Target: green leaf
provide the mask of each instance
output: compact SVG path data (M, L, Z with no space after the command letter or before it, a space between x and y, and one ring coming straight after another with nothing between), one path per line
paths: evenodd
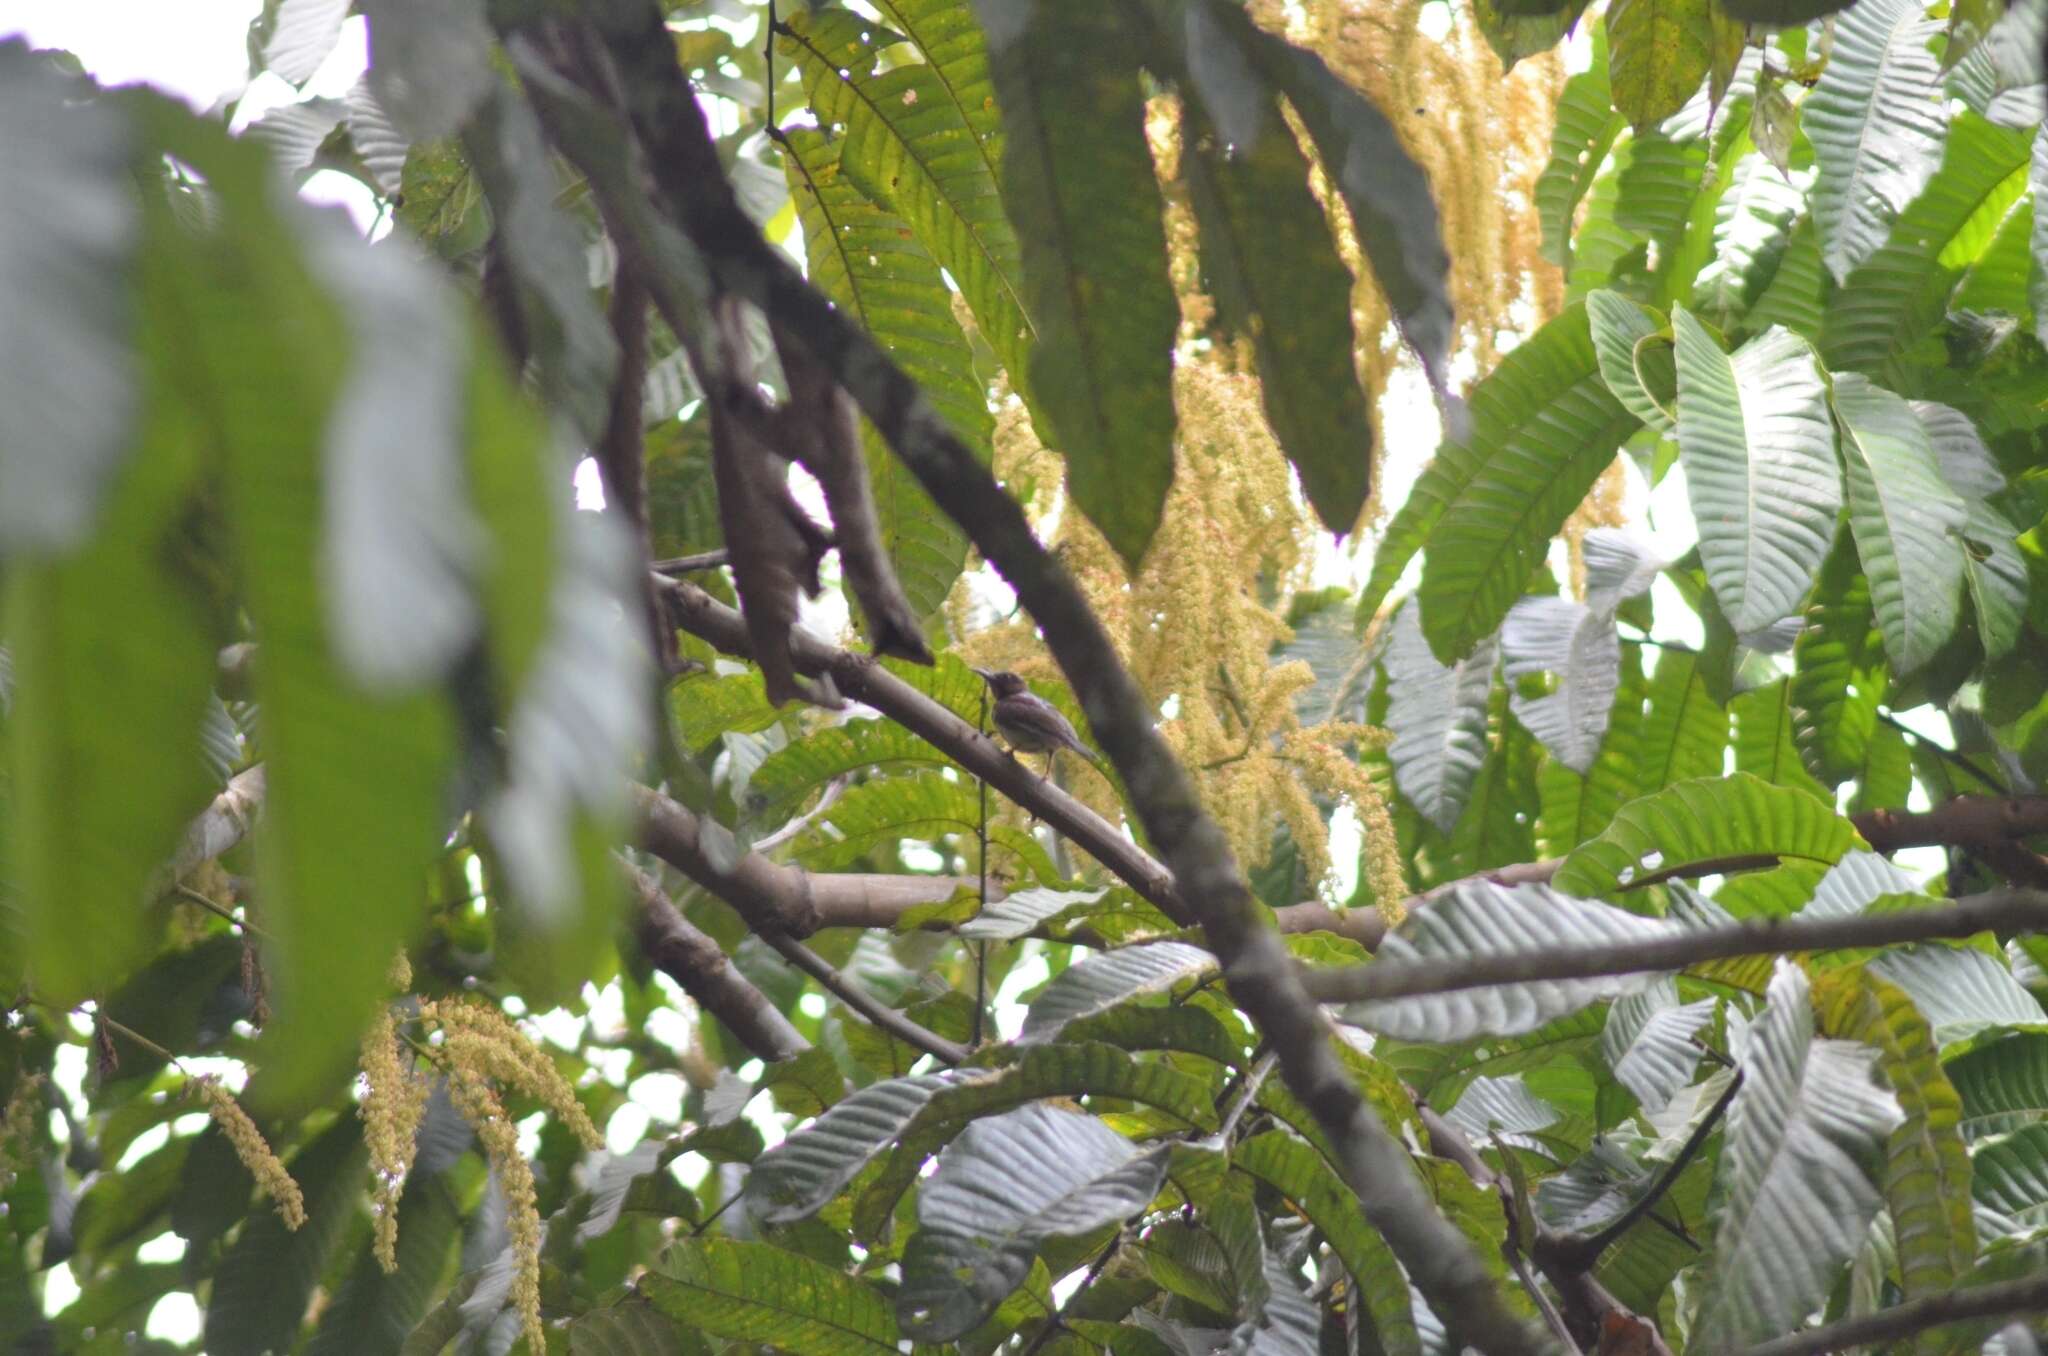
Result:
M1971 1158L1960 1133L1961 1102L1942 1069L1930 1027L1901 989L1871 974L1849 968L1816 978L1813 997L1821 1033L1874 1046L1879 1052L1878 1067L1892 1087L1904 1116L1887 1142L1884 1187L1893 1222L1903 1288L1909 1299L1948 1290L1961 1283L1975 1261L1977 1240L1969 1200L1974 1186Z
M1830 367L1877 374L1940 324L1957 278L1988 247L2001 222L2026 189L2029 137L1994 125L1966 109L1951 124L1939 167L1885 235L1846 277L1828 311L1822 348Z
M353 1269L321 1313L317 1328L306 1348L307 1356L372 1356L397 1352L430 1307L450 1268L461 1223L461 1207L444 1175L415 1173L408 1182L398 1207L397 1270L387 1274L367 1246L358 1256Z
M1564 855L1605 828L1622 805L1640 795L1643 711L1649 693L1641 671L1640 646L1625 645L1621 681L1597 758L1587 775L1576 774L1554 760L1546 759L1536 772L1540 811L1535 834L1544 854Z
M1442 832L1451 832L1459 821L1488 752L1487 716L1496 658L1492 643L1482 643L1471 656L1450 667L1438 664L1420 630L1418 608L1408 606L1396 616L1385 657L1389 701L1385 724L1392 734L1388 757L1399 792Z
M1052 1039L1066 1023L1098 1012L1137 995L1169 989L1181 982L1206 975L1216 967L1215 956L1201 948L1180 942L1163 942L1122 948L1089 956L1068 967L1039 993L1028 1009L1023 1026L1024 1039Z
M867 198L908 223L923 246L953 276L987 340L1015 381L1025 376L1036 317L1020 282L1019 243L998 191L997 157L1006 149L997 136L992 115L963 108L958 96L979 83L983 102L992 92L974 76L985 61L973 36L960 38L960 57L947 68L906 61L878 71L875 55L890 37L848 10L825 9L792 14L778 48L797 63L813 110L821 122L846 127L838 165Z
M1218 125L1193 102L1186 106L1182 164L1200 232L1202 259L1225 327L1252 338L1267 419L1324 526L1341 537L1355 526L1368 496L1374 421L1356 377L1351 318L1351 275L1336 252L1323 211L1308 188L1309 165L1278 111L1264 107L1250 135L1233 134L1228 145Z
M351 348L342 315L309 278L292 232L277 210L262 152L196 124L181 108L137 102L150 112L167 151L202 173L223 201L222 224L177 280L187 327L210 338L179 349L178 380L205 398L206 434L217 442L242 602L263 643L257 675L260 738L266 761L265 827L256 861L272 948L271 973L281 1020L268 1028L267 1095L288 1101L334 1078L351 1062L360 1022L383 989L388 956L416 911L415 901L445 834L442 777L453 752L453 723L437 687L371 694L336 663L323 553L308 547L326 540L331 511L323 446ZM263 318L288 312L296 322L282 331ZM333 542L341 552L363 543Z
M1945 1048L1991 1031L2041 1027L2048 1022L2039 1002L2019 984L2002 958L1972 947L1925 945L1887 949L1867 963L1868 971L1906 991L1932 1028L1937 1044ZM1924 902L1916 893L1905 901L1910 908Z
M569 1356L683 1356L697 1347L686 1343L684 1331L645 1299L629 1298L618 1303L584 1312L567 1325Z
M1894 217L1914 199L1936 170L1946 129L1938 64L1928 45L1939 29L1939 22L1925 18L1921 0L1859 0L1836 22L1833 48L1819 82L1803 103L1802 124L1814 148L1818 171L1812 207L1827 268L1840 281L1882 245Z
M1709 863L1761 856L1834 863L1857 842L1851 824L1813 796L1769 784L1746 771L1724 778L1705 778L1680 783L1626 805L1602 835L1571 853L1553 880L1556 889L1575 896L1604 896Z
M1904 674L1920 667L1946 642L1958 619L1964 561L1955 539L1967 520L1966 506L1941 478L1928 435L1907 401L1855 374L1840 373L1834 379L1833 405L1842 430L1841 448L1847 470L1850 527L1870 585L1874 612L1895 672Z
M1721 1164L1726 1197L1714 1241L1715 1273L1705 1296L1694 1341L1711 1349L1738 1347L1795 1329L1824 1300L1883 1200L1870 1179L1903 1116L1895 1097L1872 1078L1879 1051L1847 1041L1817 1040L1808 980L1796 964L1781 960L1767 996L1767 1006L1750 1030L1743 1084L1731 1104Z
M1721 0L1722 9L1732 17L1749 23L1773 27L1791 27L1803 24L1850 7L1856 0Z
M786 171L803 230L810 278L842 309L859 320L926 393L945 422L980 459L988 458L992 425L982 384L974 372L971 352L952 313L951 297L937 263L903 220L867 197L840 167L845 143L806 129L790 129L784 142ZM940 607L966 560L967 540L864 420L863 441L878 523L891 562L919 616L930 617Z
M1828 553L1843 497L1825 385L1806 340L1774 326L1730 355L1682 306L1672 312L1678 358L1678 439L1692 510L1700 529L1700 555L1717 597L1737 633L1757 632L1793 612Z
M1509 613L1500 634L1504 676L1514 717L1566 768L1581 774L1589 771L1598 754L1621 677L1620 646L1612 614L1559 596L1524 597Z
M1712 698L1700 673L1701 657L1694 652L1668 648L1661 651L1650 682L1649 701L1641 732L1639 786L1648 793L1684 780L1719 775L1729 735L1729 716Z
M1791 229L1783 255L1770 281L1745 318L1749 328L1778 324L1814 342L1820 342L1826 322L1826 307L1835 287L1822 263L1818 233L1811 215L1803 215Z
M941 1154L935 1171L919 1186L918 1228L906 1251L896 1313L903 1331L919 1341L950 1341L975 1328L1023 1281L1041 1244L1050 1239L1077 1237L1136 1215L1150 1204L1165 1180L1167 1146L1142 1150L1091 1116L1038 1103L974 1122Z
M1613 397L1600 378L1584 307L1572 307L1521 344L1474 390L1472 432L1467 442L1447 442L1419 480L1381 545L1367 599L1389 587L1410 555L1428 543L1419 599L1423 630L1439 660L1448 664L1466 655L1498 626L1544 557L1549 542L1638 423Z
M2037 262L2031 273L2029 296L2035 319L2035 335L2048 347L2048 267L2039 266L2038 261L2048 257L2048 205L2048 159L2048 136L2037 135L2030 164L2029 184L2034 211L2030 253Z
M488 225L488 213L475 210L482 200L481 187L455 140L415 143L407 153L401 177L397 221L441 258L454 258L482 244Z
M1607 9L1605 21L1610 47L1614 105L1638 131L1677 112L1699 88L1711 64L1713 37L1709 0L1618 0Z
M1068 485L1076 503L1135 572L1157 527L1173 475L1172 351L1179 313L1167 275L1162 210L1144 130L1144 96L1122 12L1103 5L1063 11L1006 0L977 0L1006 131L1001 188L1022 245L1025 295L1039 335L1029 362L1029 390L1067 464Z
M0 156L6 156L12 188L0 210L0 289L9 297L10 323L0 334L0 479L9 487L0 500L0 558L22 548L46 549L75 545L91 528L107 481L128 455L138 399L136 358L129 345L135 320L131 271L141 223L130 166L132 131L120 108L104 100L84 101L91 87L66 77L56 65L17 41L0 50Z
M795 855L803 865L842 870L881 845L893 850L901 838L929 840L948 834L975 834L981 808L973 786L946 778L935 770L909 776L874 779L850 789L834 803L818 823L800 839ZM989 824L990 845L1002 853L991 862L1014 862L1039 881L1055 884L1061 878L1045 848L1028 832L1011 824Z
M1551 50L1572 30L1585 6L1583 0L1567 0L1550 13L1524 13L1521 6L1502 0L1474 0L1473 10L1476 23L1505 68L1510 69L1521 59Z
M744 796L748 818L760 823L779 825L798 810L805 798L837 777L867 769L908 765L949 766L949 760L927 741L889 720L857 720L817 730L767 755L748 780Z
M1811 175L1802 169L1792 179L1762 154L1745 154L1742 141L1722 151L1728 183L1715 202L1709 258L1693 280L1692 293L1700 313L1724 329L1745 317L1780 271L1805 202L1804 188ZM1761 102L1751 110L1750 136L1760 131Z
M1578 204L1590 188L1626 119L1612 109L1605 25L1592 29L1593 57L1588 69L1569 78L1558 101L1549 159L1537 180L1535 199L1543 236L1542 256L1571 273L1574 248L1573 229Z
M847 1185L869 1161L895 1142L936 1094L962 1080L953 1070L886 1080L852 1094L766 1152L756 1162L745 1187L750 1213L767 1223L784 1223L815 1214Z
M1971 1163L1970 1186L1976 1200L2026 1225L2037 1225L2048 1216L2048 1123L2037 1123L1981 1145Z
M1680 1005L1675 981L1667 977L1650 987L1611 1003L1602 1036L1602 1053L1618 1082L1636 1097L1646 1112L1662 1111L1691 1080L1702 1056L1694 1037L1713 1017L1716 1003L1710 998Z
M696 1237L675 1241L639 1283L641 1291L665 1315L684 1327L713 1337L768 1344L797 1356L897 1356L898 1326L889 1303L876 1289L832 1266L766 1244L713 1237Z
M1946 1065L1946 1071L1963 1104L1963 1134L1972 1140L2004 1132L2041 1120L2048 1111L2048 1034L2022 1030L2003 1040L1984 1044L1962 1052Z
M3 613L15 680L8 744L13 792L8 862L27 933L27 953L6 958L14 983L26 961L44 1001L66 1006L120 982L156 945L152 895L170 883L155 879L187 820L205 807L211 789L198 738L211 689L219 611L204 586L206 549L192 522L206 434L181 395L173 355L192 338L177 316L176 289L185 265L165 213L156 212L142 280L150 414L135 456L112 480L98 536L70 554L25 562L6 572ZM49 494L8 476L10 501L54 503Z
M337 42L350 9L349 0L278 0L273 4L266 4L262 16L252 25L250 37L253 52L261 28L260 67L297 87L306 83L321 67Z
M1734 724L1735 763L1737 770L1775 786L1794 789L1832 807L1833 793L1809 772L1801 755L1796 732L1807 713L1795 706L1796 689L1789 680L1782 679L1738 695L1729 705Z
M1867 749L1877 727L1878 709L1889 689L1889 672L1871 604L1869 579L1857 566L1852 539L1844 534L1822 569L1805 624L1794 644L1790 694L1794 709L1794 736L1801 753L1819 779L1834 786L1854 776L1864 764Z
M1669 327L1659 313L1613 291L1598 288L1587 295L1585 303L1601 377L1618 401L1647 426L1661 432L1672 428L1675 408L1675 370L1669 357L1656 358L1660 348L1666 356L1672 351Z
M275 1212L263 1207L244 1226L216 1271L204 1330L205 1348L222 1356L260 1356L263 1352L290 1350L295 1346L310 1296L325 1271L329 1258L358 1210L367 1164L361 1124L354 1116L342 1116L285 1165L302 1190L308 1219L297 1231L289 1231Z

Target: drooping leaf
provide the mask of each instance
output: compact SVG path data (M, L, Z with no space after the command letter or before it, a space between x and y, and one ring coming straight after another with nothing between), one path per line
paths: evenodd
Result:
M1880 1051L1878 1065L1897 1098L1904 1117L1890 1135L1886 1151L1885 1191L1892 1218L1903 1287L1909 1298L1945 1291L1960 1283L1976 1259L1977 1237L1968 1202L1973 1190L1973 1166L1959 1129L1962 1104L1942 1069L1930 1025L1901 989L1867 972L1847 970L1821 976L1814 983L1813 1000L1822 1034L1859 1041Z
M1951 123L1939 167L1845 278L1828 311L1822 349L1830 367L1877 374L1940 323L1956 278L1986 249L2003 218L2026 189L2029 137L1994 125L1966 109Z
M228 1356L260 1356L265 1352L291 1349L296 1343L309 1299L357 1209L367 1163L360 1122L353 1117L341 1117L285 1164L303 1192L307 1221L294 1232L268 1209L248 1221L219 1265L207 1310L204 1335L206 1350Z
M1694 301L1701 314L1724 329L1745 317L1780 271L1805 201L1805 190L1812 176L1809 170L1782 171L1764 155L1738 154L1739 146L1722 152L1734 156L1726 187L1715 202L1710 257L1693 282ZM1756 134L1762 114L1760 105L1751 113L1750 132Z
M903 1332L924 1341L949 1341L973 1329L1023 1280L1040 1245L1047 1239L1078 1236L1130 1217L1146 1207L1165 1181L1166 1147L1142 1150L1093 1117L1040 1103L974 1122L941 1154L935 1172L919 1187L918 1228L906 1252L896 1310Z
M768 1244L710 1236L679 1239L637 1284L658 1310L678 1324L714 1337L769 1344L794 1356L890 1356L898 1351L898 1325L888 1300L871 1285L822 1262Z
M1360 1289L1380 1348L1391 1356L1420 1356L1407 1282L1383 1237L1367 1224L1355 1206L1355 1195L1321 1155L1284 1131L1268 1131L1244 1141L1232 1155L1234 1165L1284 1194L1322 1231Z
M348 0L276 0L251 28L252 52L261 28L260 67L295 86L303 85L320 69L337 43L350 7Z
M1841 448L1847 471L1850 527L1869 582L1874 612L1896 673L1907 673L1923 665L1948 638L1959 616L1964 560L1954 539L1968 518L1964 503L1942 479L1925 429L1905 400L1853 373L1839 373L1833 383L1833 405L1842 430Z
M26 548L48 549L76 544L91 526L107 482L126 454L138 400L136 362L129 345L134 319L130 268L141 222L128 165L133 134L122 112L104 100L70 102L86 92L17 40L0 45L0 153L10 167L11 188L0 211L0 285L9 299L10 323L0 331L0 482L0 556Z
M1813 213L1820 232L1823 260L1839 281L1883 244L1893 218L1915 198L1936 170L1945 130L1939 69L1929 45L1940 24L1926 18L1919 0L1859 0L1836 22L1833 48L1824 72L1803 106L1802 123L1814 148L1818 172L1813 194Z
M1612 86L1615 106L1638 131L1677 112L1701 85L1709 70L1713 40L1711 11L1707 0L1618 0L1606 10L1605 22L1611 54Z
M789 1136L757 1160L745 1188L750 1211L765 1222L774 1223L809 1217L828 1202L870 1161L891 1144L937 1093L961 1080L961 1075L948 1070L879 1082L840 1101L815 1120Z
M1613 110L1605 25L1593 28L1593 59L1587 69L1571 77L1559 97L1549 159L1537 181L1535 199L1543 236L1543 257L1572 273L1573 231L1578 204L1590 188L1626 119Z
M394 1356L430 1307L445 1274L458 1237L462 1211L454 1191L444 1175L414 1171L398 1204L397 1270L387 1274L366 1247L321 1313L317 1328L306 1347L307 1356Z
M1790 614L1808 589L1832 542L1843 495L1825 386L1806 340L1775 326L1728 356L1699 322L1681 307L1673 310L1678 362L1678 440L1692 508L1699 526L1701 558L1718 599L1737 633L1754 632Z
M1509 613L1500 633L1505 675L1515 716L1550 752L1557 761L1574 772L1587 773L1598 753L1620 679L1620 644L1612 616L1564 598L1541 596L1522 599Z
M1689 1083L1702 1055L1692 1037L1712 1019L1715 1004L1711 998L1679 1004L1676 983L1667 977L1654 985L1616 1000L1610 1007L1602 1038L1602 1052L1617 1080L1637 1098L1647 1112L1661 1111L1678 1091Z
M1867 963L1868 972L1902 989L1913 1001L1932 1029L1936 1044L1946 1047L1993 1029L2041 1028L2048 1020L2038 1000L2022 988L2002 960L1970 947L1922 945L1888 949Z
M1217 962L1211 953L1186 943L1166 942L1123 948L1089 957L1067 968L1039 994L1026 1013L1022 1035L1027 1039L1051 1039L1067 1023L1092 1014L1138 994L1163 990L1212 970Z
M804 234L810 276L840 307L859 319L932 400L942 418L977 456L987 457L992 423L968 346L952 314L950 296L935 261L902 220L866 197L839 165L843 144L814 131L792 128L784 140L786 170ZM936 507L905 465L882 445L871 424L863 423L863 441L878 521L889 558L919 614L929 617L944 600L966 559L965 535Z
M1875 624L1868 577L1857 568L1852 537L1842 537L1824 566L1803 628L1795 643L1790 693L1794 708L1794 734L1801 752L1820 779L1834 786L1853 776L1863 763L1889 683L1882 636Z
M1680 781L1719 774L1729 735L1729 716L1712 698L1700 673L1701 661L1696 653L1668 648L1661 653L1650 681L1649 703L1644 717L1640 749L1640 788L1647 793Z
M1727 778L1710 777L1677 784L1626 805L1601 835L1570 854L1554 879L1556 889L1577 895L1602 896L1704 864L1762 857L1834 863L1857 842L1854 828L1828 805L1808 795L1770 784L1749 773L1739 772Z
M1440 661L1462 658L1497 627L1526 585L1556 531L1612 458L1615 449L1637 423L1600 381L1585 310L1574 306L1512 352L1473 393L1473 431L1468 442L1447 442L1411 492L1409 501L1388 529L1366 597L1390 585L1410 555L1428 543L1419 593L1423 630Z
M1158 524L1173 473L1171 359L1179 313L1166 272L1165 243L1133 42L1120 10L1104 7L1069 10L1010 0L977 0L1005 128L1002 191L1021 244L1026 309L1038 333L1029 361L1029 391L1065 458L1073 500L1135 571Z
M1743 1068L1745 1079L1730 1108L1721 1168L1726 1196L1715 1237L1716 1268L1693 1340L1709 1346L1737 1346L1794 1329L1824 1299L1883 1200L1873 1180L1889 1136L1903 1121L1897 1098L1873 1078L1879 1052L1866 1044L1817 1037L1808 981L1796 964L1780 960L1763 1013L1750 1028Z
M1671 341L1663 317L1643 305L1608 289L1598 289L1587 294L1586 307L1602 378L1620 403L1649 427L1662 431L1671 428L1675 409L1675 371L1667 365L1664 370L1674 375L1671 385L1656 379L1660 374L1648 365L1658 348L1669 354Z
M1536 772L1539 801L1536 836L1541 852L1563 856L1605 828L1621 806L1641 795L1640 776L1642 757L1643 711L1649 692L1641 670L1640 646L1624 645L1620 683L1596 760L1586 775L1576 774L1554 760L1546 759Z
M1188 104L1181 164L1200 229L1203 261L1225 326L1251 338L1258 365L1264 409L1282 448L1301 477L1304 492L1326 528L1341 536L1352 530L1368 496L1374 421L1355 376L1349 273L1336 252L1322 209L1308 189L1308 164L1277 109L1255 106L1261 116L1249 134L1224 135L1215 118Z
M1389 698L1386 725L1394 736L1387 752L1400 793L1440 830L1450 833L1462 814L1475 779L1487 756L1487 711L1495 660L1493 645L1483 642L1471 656L1448 668L1437 663L1421 633L1417 608L1404 608L1394 622L1385 661Z

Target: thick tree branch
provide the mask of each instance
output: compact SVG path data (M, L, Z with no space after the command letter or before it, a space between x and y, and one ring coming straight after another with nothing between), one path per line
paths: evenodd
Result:
M923 1050L949 1065L956 1065L964 1061L970 1053L966 1047L940 1036L880 1001L811 950L786 934L769 932L760 934L763 940L793 965L815 980L869 1022L917 1049Z
M2009 1281L1967 1287L1928 1296L1864 1316L1798 1332L1748 1348L1742 1356L1810 1356L1862 1347L1877 1347L1947 1323L2017 1315L2037 1316L2048 1309L2048 1273Z
M1203 811L1191 781L1155 728L1151 709L1068 571L1039 544L1021 510L941 419L918 388L868 335L806 282L742 213L722 170L701 110L675 64L658 6L618 4L595 7L593 15L625 91L627 109L665 206L690 237L720 288L747 299L800 340L853 398L946 514L962 525L1036 620L1105 750L1129 789L1140 821L1172 872L1184 907L1205 930L1233 997L1259 1025L1281 1057L1283 1078L1344 1153L1345 1174L1366 1211L1429 1300L1467 1342L1492 1355L1543 1350L1547 1342L1508 1309L1471 1244L1438 1212L1412 1171L1406 1150L1388 1135L1329 1046L1328 1022L1311 1001L1279 936L1265 921L1218 825Z
M975 887L972 877L807 872L752 852L740 852L729 868L721 865L704 845L705 825L696 814L667 797L645 787L634 788L637 843L731 906L755 933L803 938L825 927L891 927L909 907L948 900L958 891Z
M1681 969L1704 961L1742 956L1873 947L1971 935L1985 931L2001 933L2048 930L2048 891L2012 890L1967 897L1948 904L1876 914L1752 920L1679 933L1662 939L1437 960L1388 962L1309 972L1305 981L1308 991L1323 1003L1378 1000L1451 992L1499 984L1584 978Z
M775 1006L738 972L717 942L688 922L650 876L622 860L620 865L634 902L634 928L640 947L651 963L669 976L706 1011L722 1022L749 1051L770 1063L793 1058L810 1048L810 1044Z

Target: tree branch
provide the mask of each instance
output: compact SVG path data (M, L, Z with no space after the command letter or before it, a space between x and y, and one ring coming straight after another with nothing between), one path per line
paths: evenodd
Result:
M1308 972L1304 984L1317 1000L1330 1003L1387 999L1452 992L1499 984L1597 977L1682 969L1704 961L1741 956L1874 947L1937 939L1967 937L1983 931L2007 933L2048 929L2048 891L2008 890L1967 897L1946 905L1843 917L1756 919L1649 940L1434 960L1388 962Z
M2048 1308L2048 1273L2009 1281L1965 1287L1928 1296L1864 1316L1797 1332L1748 1348L1742 1356L1809 1356L1889 1343L1947 1323L2019 1314L2037 1315Z
M802 971L872 1024L949 1065L956 1065L968 1058L968 1049L931 1031L899 1011L887 1006L801 943L783 933L767 932L759 934L763 940L797 968Z
M824 927L891 927L910 907L944 901L975 883L969 877L807 872L752 852L741 852L729 867L722 866L704 846L705 824L695 813L658 792L642 786L634 788L637 846L663 860L733 908L756 934L806 938Z
M944 512L963 527L1034 617L1103 747L1131 793L1138 819L1172 871L1185 912L1204 928L1233 997L1261 1027L1281 1056L1283 1079L1344 1153L1345 1174L1365 1209L1437 1312L1448 1317L1460 1338L1492 1355L1544 1350L1546 1340L1509 1310L1471 1243L1437 1211L1412 1170L1406 1150L1388 1134L1330 1048L1327 1020L1313 1004L1283 943L1266 921L1218 826L1202 809L1193 784L1154 725L1154 714L1068 571L1039 544L1021 510L937 414L927 398L871 337L809 285L744 215L724 174L701 110L675 64L658 6L618 4L596 8L592 14L624 87L627 110L664 205L700 252L718 286L751 302L800 340L851 396Z
M840 694L872 707L940 749L964 770L990 784L1073 842L1177 923L1190 918L1176 890L1172 873L1101 816L1021 763L975 726L890 672L870 656L847 652L798 631L790 637L789 652L798 671L810 675L830 674ZM674 623L730 655L752 658L741 615L689 582L665 580L664 591Z
M620 866L635 903L634 930L641 949L654 966L670 976L701 1008L721 1021L748 1050L769 1063L795 1058L811 1045L767 998L738 972L717 942L689 923L649 875L621 859Z

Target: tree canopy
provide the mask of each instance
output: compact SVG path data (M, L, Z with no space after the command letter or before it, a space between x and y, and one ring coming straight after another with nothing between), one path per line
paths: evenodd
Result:
M249 35L250 72L304 90L350 23L367 24L369 68L346 98L304 96L253 119L96 82L69 54L0 44L0 1047L0 1335L22 1352L670 1353L1399 1356L1427 1353L2037 1352L2048 1294L2048 231L2048 0L879 0L811 5L733 0L267 0ZM1091 758L1042 754L984 678L1008 671L1079 730ZM374 208L368 230L297 191L338 173Z

